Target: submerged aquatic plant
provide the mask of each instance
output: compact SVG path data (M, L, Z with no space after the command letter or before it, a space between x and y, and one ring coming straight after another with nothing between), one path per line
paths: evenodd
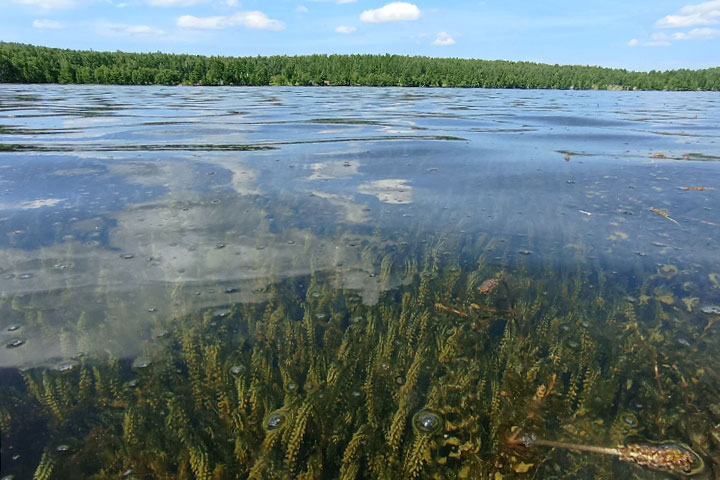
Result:
M133 358L118 358L110 352L90 354L47 367L25 368L10 387L0 391L0 424L3 445L23 449L23 457L15 462L3 450L2 473L41 478L119 478L129 470L128 477L225 479L238 478L506 478L525 476L612 476L617 465L574 455L556 470L554 461L534 462L535 448L518 452L519 432L531 430L546 438L562 434L573 439L568 444L535 439L534 445L605 453L630 463L676 474L696 472L704 454L716 454L720 408L712 387L720 368L704 352L717 346L716 336L705 334L707 319L650 296L667 280L651 269L630 303L625 287L608 282L599 266L586 266L571 272L530 274L525 268L526 256L510 258L502 271L488 260L491 237L477 239L479 253L472 263L455 260L445 264L440 252L451 244L429 244L418 257L404 264L384 254L375 266L370 249L362 261L381 272L384 282L398 275L405 279L397 288L380 292L376 304L366 305L355 291L337 288L336 272L320 272L263 286L262 300L156 322ZM68 325L63 342L86 342L86 316ZM680 427L688 412L707 421L697 422L708 441ZM699 454L680 443L654 444L637 440L668 437L686 440ZM678 351L677 336L703 345ZM44 435L28 445L28 424ZM36 316L26 330L43 324ZM591 444L620 445L612 448L586 447ZM111 333L116 326L109 321L102 328ZM57 445L68 445L69 452L57 452ZM8 350L21 355L24 344ZM499 279L482 288L484 279Z

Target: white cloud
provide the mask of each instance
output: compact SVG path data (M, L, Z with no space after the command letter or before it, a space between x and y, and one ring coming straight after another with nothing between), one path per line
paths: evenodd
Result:
M640 40L635 38L630 40L627 44L629 46L666 46L670 45L670 38L667 34L663 33L656 33L652 34L650 40Z
M59 29L64 27L64 25L58 21L46 19L37 19L33 21L33 27L40 29Z
M409 20L415 20L419 18L420 14L419 8L413 4L405 2L392 2L378 9L363 11L360 17L360 21L373 23L380 22L400 21Z
M232 25L229 24L228 17L217 16L215 17L196 17L189 15L185 15L177 18L177 26L185 28L214 29L218 29L225 28Z
M163 30L153 27L145 25L128 25L122 30L126 33L132 35L145 35L152 36L161 35L165 32Z
M16 3L27 5L36 6L45 9L68 9L73 8L77 6L76 0L12 0Z
M296 12L302 14L306 13L309 11L308 8L302 5L300 5L296 7Z
M667 34L661 33L655 33L651 35L651 41L645 42L645 46L665 46L670 45L669 38Z
M447 33L445 32L442 32L438 33L436 38L433 43L435 45L451 45L455 44L455 40Z
M143 37L160 36L166 33L161 29L145 25L133 25L113 23L105 22L97 24L97 29L102 35L123 36L138 36Z
M269 18L266 14L260 11L248 11L246 12L240 12L227 16L203 17L196 17L189 15L180 16L177 20L177 26L185 28L210 29L221 29L238 26L243 26L248 28L272 30L278 31L285 29L285 23L281 21Z
M680 9L679 14L671 15L666 16L656 22L656 26L662 28L678 28L702 25L711 25L720 23L720 0L712 0L698 4L685 6Z
M698 39L707 40L720 37L720 29L718 29L703 27L705 28L697 28L693 29L688 32L678 32L673 34L672 38L676 40L689 40Z
M152 6L165 7L184 7L196 5L202 3L204 3L208 0L147 0L147 3Z
M339 26L335 28L336 33L349 34L354 33L357 29L356 27L350 26Z

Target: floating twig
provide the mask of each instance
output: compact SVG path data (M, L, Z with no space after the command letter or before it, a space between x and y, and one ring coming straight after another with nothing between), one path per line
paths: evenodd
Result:
M669 216L669 215L666 211L658 209L654 207L650 209L650 211L667 219L674 223L679 225L679 222Z
M614 447L605 447L539 439L532 433L521 436L517 441L524 447L542 446L615 456L622 461L664 472L686 476L690 476L700 472L704 469L704 460L690 448L682 444L674 442L666 442L655 444L635 444L621 445Z

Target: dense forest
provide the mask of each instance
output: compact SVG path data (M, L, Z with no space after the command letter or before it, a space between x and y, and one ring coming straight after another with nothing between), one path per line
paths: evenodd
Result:
M167 85L312 85L520 88L563 89L711 90L720 90L720 67L701 70L682 70L641 72L589 66L566 66L521 62L419 57L392 55L324 55L245 57L211 57L175 54L80 51L41 47L23 44L0 42L0 83L58 83L144 85L156 84Z

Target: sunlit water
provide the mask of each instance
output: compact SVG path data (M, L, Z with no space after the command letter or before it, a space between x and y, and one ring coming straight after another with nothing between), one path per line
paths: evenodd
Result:
M161 377L168 395L194 397L197 411L202 410L184 335L203 314L209 329L230 319L223 329L197 338L219 350L222 381L239 392L242 378L261 384L254 354L269 337L270 310L299 324L315 323L318 344L303 357L292 326L273 328L294 347L278 348L267 368L275 371L263 405L245 406L238 392L236 423L226 425L230 443L249 430L245 450L232 444L226 454L207 445L227 440L182 440L175 451L168 447L168 478L215 474L216 478L277 477L356 478L391 475L446 478L492 476L596 478L576 470L587 461L606 475L615 470L651 479L658 471L536 446L505 445L518 425L551 439L587 443L675 441L692 447L704 460L704 477L718 476L720 388L720 194L720 96L708 93L332 88L197 88L1 85L0 90L0 373L2 428L2 473L28 479L52 456L52 474L65 479L75 467L90 475L107 468L109 478L161 475L132 454L133 442L145 443L126 430ZM332 362L354 334L356 314L377 319L364 335L375 346L398 335L407 352L358 351L353 392L366 399L374 389L373 361L394 380L378 406L355 418L346 404L324 408L312 382L342 390L332 379ZM481 391L488 410L477 413L478 432L451 419L453 408L472 410L468 399L448 399L442 409L431 392L449 376L437 373L444 341L479 332L478 340L458 341L454 355L482 365L475 382L457 382L459 391ZM174 366L172 382L159 371L131 400L98 387L79 400L66 392L56 407L46 393L66 381L70 390L83 389L83 371L105 368L126 383L159 358ZM110 466L83 460L93 426L112 436L130 449ZM101 415L81 424L60 412L90 404L97 410L126 408L117 425ZM415 390L404 386L422 342L437 348ZM502 355L513 334L528 347L516 364ZM319 417L345 414L347 430L322 426ZM163 399L156 413L173 425L174 400ZM559 335L572 368L541 335ZM600 379L607 379L607 391L582 401ZM281 431L288 415L288 439L270 441L273 430ZM431 327L406 326L424 315L432 315ZM34 419L17 403L39 401ZM362 454L348 449L356 437L366 443ZM485 293L480 284L491 278L499 282ZM331 432L340 439L332 449L325 444ZM551 391L548 401L535 390L541 386ZM247 468L223 473L235 461ZM624 418L631 432L616 433ZM692 386L691 403L679 397ZM385 452L386 472L376 452ZM292 384L307 397L295 397Z

